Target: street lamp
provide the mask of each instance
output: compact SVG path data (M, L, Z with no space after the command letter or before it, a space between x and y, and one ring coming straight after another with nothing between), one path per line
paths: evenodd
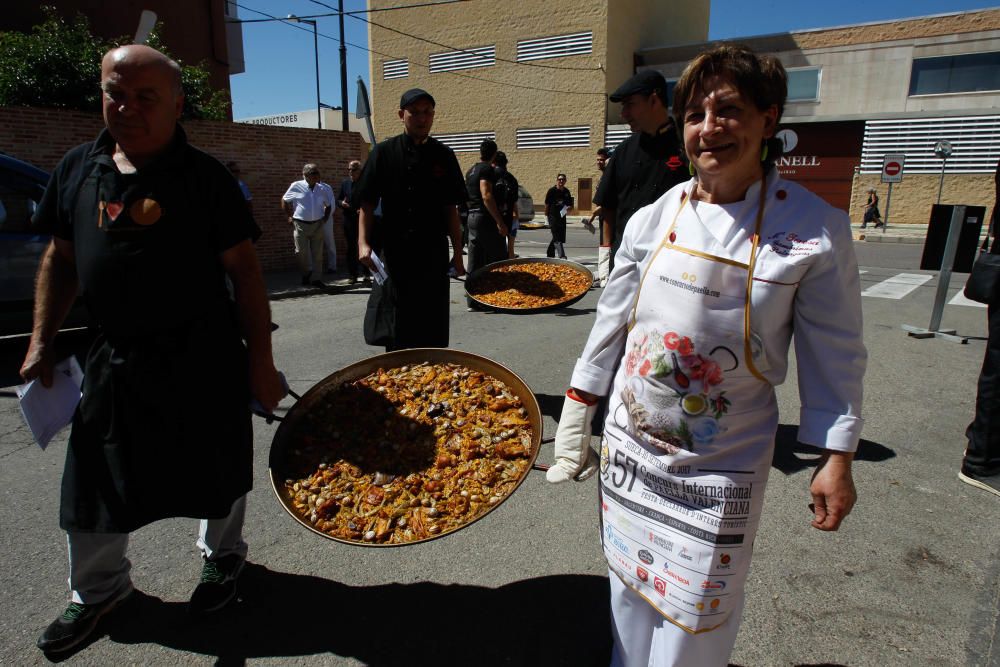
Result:
M286 19L295 23L304 23L312 25L314 36L315 75L316 79L317 124L317 129L322 129L321 105L320 98L320 82L318 52L318 44L317 21L310 19L302 19L293 14L289 14Z
M953 150L950 142L946 140L939 140L934 147L934 154L942 160L941 174L939 182L939 190L937 199L937 203L940 204L943 185L943 181L946 163L948 158L952 155Z

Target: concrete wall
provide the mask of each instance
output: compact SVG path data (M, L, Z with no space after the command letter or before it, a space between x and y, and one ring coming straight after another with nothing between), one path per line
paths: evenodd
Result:
M308 161L318 163L324 178L336 190L347 175L347 162L364 154L360 135L352 132L261 126L211 121L189 121L184 124L190 143L222 161L236 160L241 165L242 175L253 196L255 219L264 232L256 248L265 271L296 269L291 229L280 206L280 199L292 181L301 179L301 166ZM51 171L67 150L81 143L92 141L104 125L100 115L57 110L19 107L0 107L0 144L9 155ZM344 260L346 245L339 216L335 228L339 258Z
M931 208L937 201L940 176L921 174L917 175L906 175L901 183L894 183L888 221L890 225L926 225L930 218ZM986 216L992 215L994 203L994 178L992 174L946 175L941 190L941 203L980 206L987 207ZM868 188L875 188L879 197L879 210L885 218L888 184L880 183L880 175L858 175L855 180L849 213L852 223L861 224Z
M432 134L495 131L500 148L508 154L510 170L540 204L559 171L568 174L568 185L579 200L579 178L591 179L592 191L597 187L596 150L603 145L607 109L606 94L632 74L634 49L641 45L661 43L684 34L703 39L707 32L708 0L698 0L688 5L670 0L550 0L543 2L493 3L466 3L371 14L372 21L455 48L467 48L495 45L497 61L495 66L431 74L427 68L429 55L450 50L382 28L370 26L372 100L376 135L380 140L403 131L397 113L400 94L412 87L425 88L438 102ZM516 61L517 41L587 31L593 31L593 48L590 54L532 61L534 66L501 61ZM538 128L589 125L590 146L577 148L516 149L516 131L520 128ZM409 60L409 77L383 81L382 62L402 58ZM457 153L463 171L479 160L477 151ZM369 0L370 9L400 5L397 0Z

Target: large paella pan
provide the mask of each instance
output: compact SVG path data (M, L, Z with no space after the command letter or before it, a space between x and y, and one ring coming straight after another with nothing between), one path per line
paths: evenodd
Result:
M507 313L537 313L568 306L580 300L592 286L594 278L592 273L585 267L572 261L553 258L517 258L493 263L476 270L466 279L466 294L485 308Z
M422 542L455 532L490 513L514 492L532 468L541 443L542 419L536 399L526 384L511 370L485 357L449 349L410 349L383 354L357 362L326 377L304 394L285 416L275 434L270 451L269 472L272 486L283 508L301 525L320 536L346 543L367 546L397 546Z

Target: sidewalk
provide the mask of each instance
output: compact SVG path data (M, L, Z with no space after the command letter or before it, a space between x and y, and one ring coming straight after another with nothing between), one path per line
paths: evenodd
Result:
M923 244L927 233L927 224L890 225L886 228L874 229L873 225L869 225L866 229L860 229L860 224L851 224L854 240L869 242Z

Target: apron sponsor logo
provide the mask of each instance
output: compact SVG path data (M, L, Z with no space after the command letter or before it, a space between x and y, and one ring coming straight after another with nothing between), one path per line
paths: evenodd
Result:
M818 251L820 243L818 240L800 238L793 232L778 232L768 237L767 241L770 251L783 257L796 256L808 256Z
M721 553L719 558L718 569L730 569L731 558L730 554L724 552Z
M694 293L717 298L721 296L719 291L713 290L707 287L700 287L690 282L684 282L676 279L660 275L659 279L668 285Z
M652 565L654 563L654 559L651 553L645 549L641 549L638 553L639 560L648 565Z
M681 559L686 560L692 563L694 559L688 550L687 547L682 546L680 551L678 555Z
M630 550L627 544L618 536L610 525L605 526L605 534L607 539L616 549L625 554L629 554Z
M665 563L663 570L666 576L671 578L681 584L686 586L690 586L690 580L682 576L673 570L669 569L669 565Z
M636 567L636 575L639 580L643 582L648 582L648 571L641 567Z
M712 581L706 580L701 583L701 589L707 591L719 591L724 590L726 586L726 582L719 580Z
M666 595L666 582L658 576L654 576L654 587L658 594L659 593L661 597Z
M618 554L614 554L615 559L619 566L623 568L628 572L632 572L633 568L632 564L625 558Z
M671 541L664 538L652 532L648 532L648 538L650 543L661 548L665 549L668 553L672 553L674 545Z

